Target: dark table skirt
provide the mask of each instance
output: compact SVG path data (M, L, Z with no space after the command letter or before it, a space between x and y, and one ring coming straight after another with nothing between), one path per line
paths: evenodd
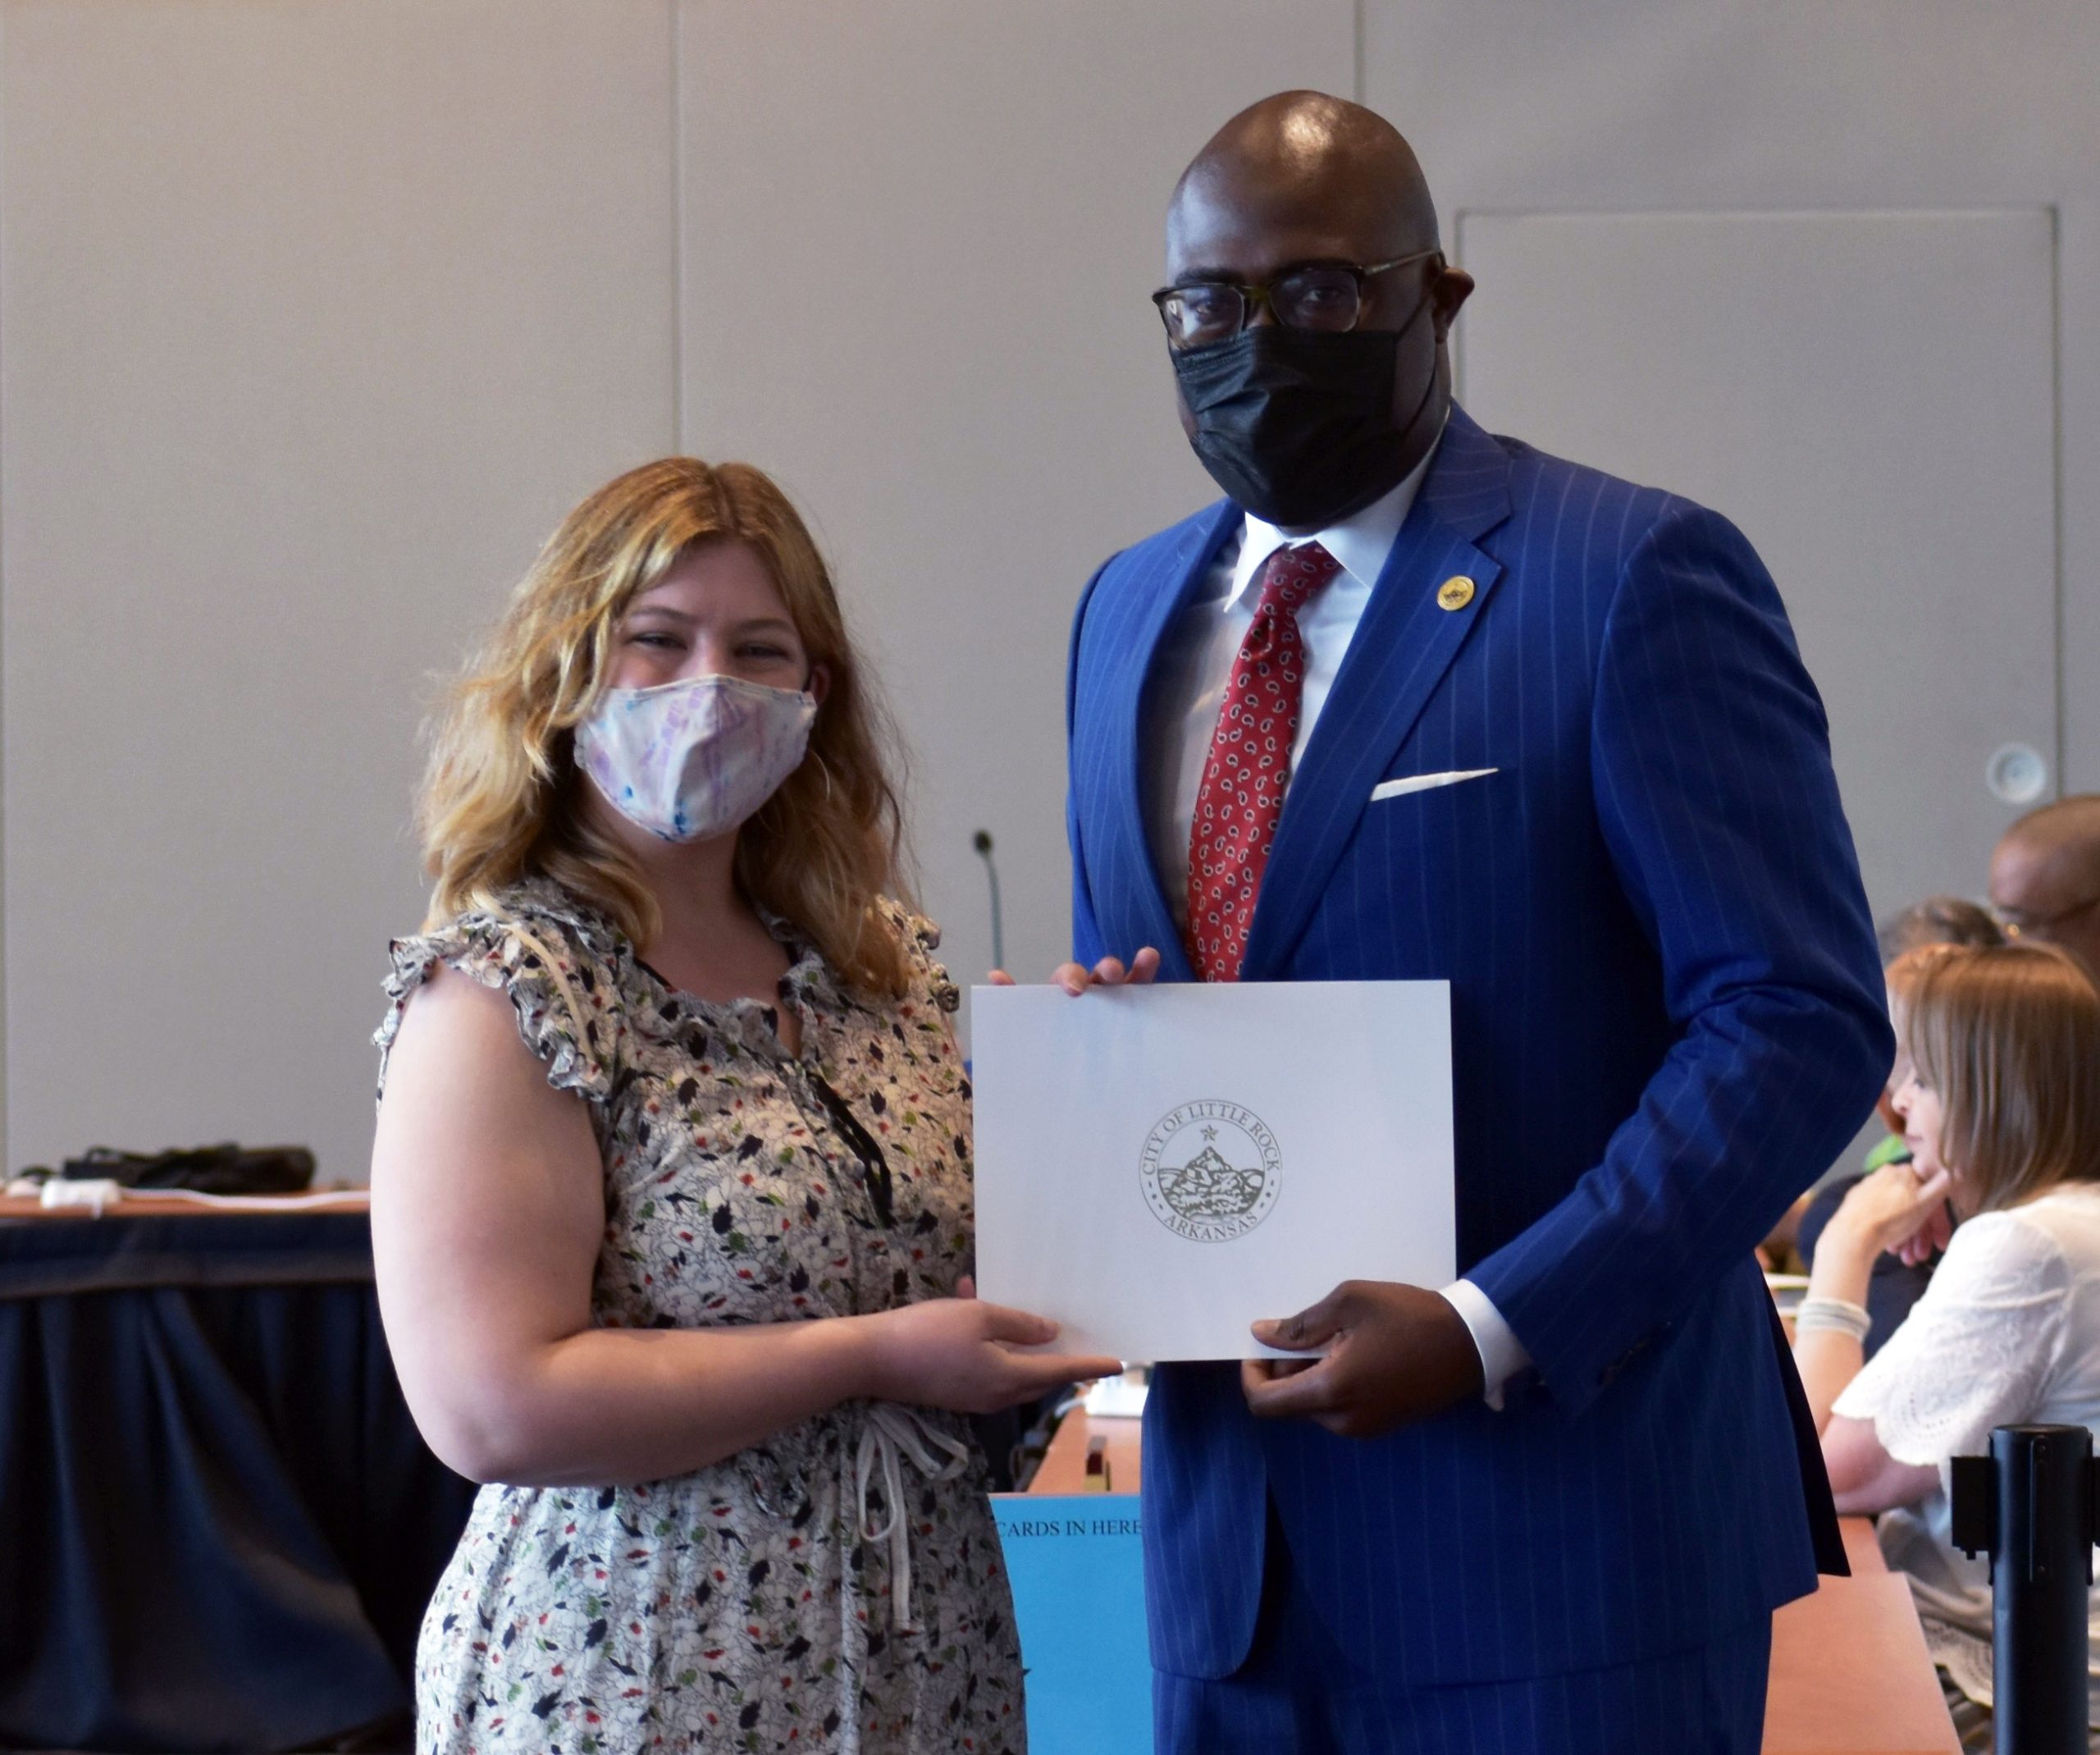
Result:
M120 1751L278 1751L326 1743L366 1725L407 1721L414 1640L424 1606L463 1524L474 1488L438 1464L416 1433L392 1370L372 1288L368 1221L360 1213L304 1213L0 1223L0 1746Z

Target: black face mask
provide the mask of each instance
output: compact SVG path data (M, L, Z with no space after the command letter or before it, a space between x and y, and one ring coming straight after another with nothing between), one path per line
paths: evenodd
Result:
M1431 304L1426 298L1399 331L1320 331L1270 324L1171 355L1184 399L1197 424L1191 446L1212 478L1241 509L1273 525L1296 528L1321 528L1362 508L1400 480L1408 442L1436 391L1434 368L1411 416L1396 423L1392 405L1399 342Z

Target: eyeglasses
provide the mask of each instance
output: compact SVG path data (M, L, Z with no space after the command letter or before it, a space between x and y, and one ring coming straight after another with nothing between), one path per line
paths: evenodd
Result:
M2047 940L2057 928L2100 905L2100 894L2096 894L2047 916L2035 916L2016 908L2001 908L1994 905L1988 910L2008 940L2033 938Z
M1361 317L1367 280L1415 262L1442 258L1440 250L1431 249L1377 263L1359 264L1322 261L1290 264L1264 282L1195 280L1162 288L1152 295L1173 349L1183 350L1231 337L1244 330L1258 309L1267 308L1277 323L1290 327L1335 332L1353 331Z

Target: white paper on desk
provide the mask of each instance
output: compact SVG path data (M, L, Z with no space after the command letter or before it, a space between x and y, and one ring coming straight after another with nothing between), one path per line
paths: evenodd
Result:
M972 994L978 1280L981 1296L1060 1321L1057 1349L1142 1360L1246 1358L1267 1352L1249 1334L1252 1320L1292 1314L1353 1277L1441 1287L1455 1277L1449 983L1425 981L1187 985L1093 989L1076 999L1054 987L976 988Z

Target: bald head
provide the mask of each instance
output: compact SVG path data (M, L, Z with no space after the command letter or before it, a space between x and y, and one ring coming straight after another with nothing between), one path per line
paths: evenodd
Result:
M1185 254L1217 249L1219 232L1231 231L1243 245L1248 232L1269 232L1290 240L1290 250L1276 259L1384 260L1437 246L1436 213L1420 165L1405 139L1386 120L1358 104L1317 92L1294 90L1265 98L1231 118L1198 154L1178 181L1168 214L1169 273L1200 272L1223 264Z
M2100 971L2100 794L2070 797L2029 813L2007 830L1993 853L1989 871L1992 903L2025 935L2060 944L2080 957L2090 970Z
M1169 207L1166 254L1171 286L1158 295L1175 357L1178 416L1204 465L1235 500L1292 535L1310 534L1387 493L1430 454L1449 409L1449 331L1473 282L1438 251L1435 210L1415 154L1392 126L1361 106L1318 93L1294 90L1262 100L1228 121L1182 174ZM1217 316L1201 343L1176 337L1174 323L1200 299Z

